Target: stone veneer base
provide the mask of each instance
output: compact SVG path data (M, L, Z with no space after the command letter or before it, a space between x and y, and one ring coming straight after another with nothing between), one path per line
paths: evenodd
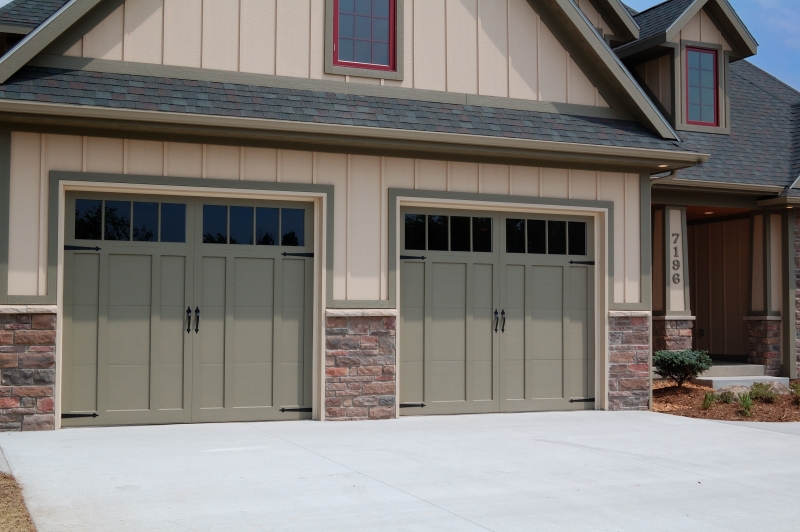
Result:
M340 421L395 418L396 409L396 318L392 316L346 316L348 317L326 317L326 346L325 419L332 421Z
M682 351L692 348L693 334L692 335L693 322L690 320L657 320L653 319L653 351L667 350L674 351Z
M610 311L609 316L609 396L608 409L613 411L628 410L648 410L650 406L651 375L650 366L650 313L644 312Z
M746 323L747 331L747 363L765 365L766 376L779 376L781 367L781 321L767 320L747 319Z
M16 431L53 430L55 425L54 407L56 314L0 314L0 431Z

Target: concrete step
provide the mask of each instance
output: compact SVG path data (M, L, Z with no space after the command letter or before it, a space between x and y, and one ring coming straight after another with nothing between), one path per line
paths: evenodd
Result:
M790 383L790 379L786 377L754 376L729 376L725 377L702 377L692 380L694 384L711 387L714 389L719 389L727 386L740 385L749 387L758 382L778 382L783 384L788 387Z
M699 378L724 377L739 377L764 376L766 373L765 365L761 365L733 362L715 362L712 368L702 374Z

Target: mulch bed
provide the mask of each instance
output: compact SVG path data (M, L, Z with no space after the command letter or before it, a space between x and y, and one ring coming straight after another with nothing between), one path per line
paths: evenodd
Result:
M705 393L714 391L710 388L686 383L680 389L671 381L662 381L653 383L653 411L687 417L716 420L733 421L778 422L800 422L800 407L792 395L779 396L773 404L754 400L751 410L751 417L745 417L740 411L738 403L727 404L721 403L716 403L707 410L701 409Z
M0 532L36 532L36 529L26 507L22 494L22 490L13 477L4 473L0 473Z

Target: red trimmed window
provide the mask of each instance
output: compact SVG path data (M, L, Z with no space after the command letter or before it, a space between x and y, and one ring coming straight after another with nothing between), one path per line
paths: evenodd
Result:
M334 0L334 40L333 61L334 65L375 70L394 71L396 67L396 0Z
M717 126L719 114L718 105L717 64L717 51L687 47L687 124Z

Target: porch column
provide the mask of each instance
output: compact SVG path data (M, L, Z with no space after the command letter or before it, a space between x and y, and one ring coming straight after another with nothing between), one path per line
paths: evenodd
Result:
M747 363L764 365L768 376L777 376L781 373L783 340L781 335L784 275L783 252L783 213L760 213L752 216L752 271L749 315L744 317L747 331Z
M692 348L692 329L695 318L692 314L690 306L690 289L689 270L687 262L688 251L687 240L686 208L678 206L660 206L653 211L653 350L683 350Z

